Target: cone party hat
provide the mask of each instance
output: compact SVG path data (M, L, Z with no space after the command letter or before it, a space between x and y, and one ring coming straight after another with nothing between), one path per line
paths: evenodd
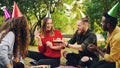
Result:
M115 4L112 8L112 9L109 10L108 15L113 16L111 17L116 17L119 6L119 2Z
M45 17L47 17L51 18L51 15L49 10Z
M21 17L23 16L16 3L15 1L14 4L13 9L12 18Z
M7 19L11 17L11 15L7 8L6 7L5 5L3 8L3 9L5 16L6 20Z
M80 10L79 9L81 17L81 18L85 18L87 16Z

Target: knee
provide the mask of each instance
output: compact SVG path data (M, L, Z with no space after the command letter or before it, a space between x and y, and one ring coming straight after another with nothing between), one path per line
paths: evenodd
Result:
M83 56L79 62L79 65L84 67L85 66L90 67L91 64L92 66L93 60L91 57L85 56L84 57Z
M92 60L92 58L87 56L83 56L81 59L82 62L86 62L90 60Z

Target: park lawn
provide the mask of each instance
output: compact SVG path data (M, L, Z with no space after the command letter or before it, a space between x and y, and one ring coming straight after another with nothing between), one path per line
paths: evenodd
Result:
M67 51L71 52L78 53L78 51L70 48L66 48L62 50L61 53L66 50ZM38 50L37 46L29 46L29 50L35 51L39 51ZM31 59L29 58L25 58L24 61L25 65L30 65L30 63L29 63ZM66 60L63 56L62 54L61 61L61 65L66 65L65 61L66 63Z

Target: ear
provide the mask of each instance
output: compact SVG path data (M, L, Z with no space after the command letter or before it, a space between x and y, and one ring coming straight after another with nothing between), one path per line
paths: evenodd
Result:
M110 28L111 27L110 23L106 23L107 28Z

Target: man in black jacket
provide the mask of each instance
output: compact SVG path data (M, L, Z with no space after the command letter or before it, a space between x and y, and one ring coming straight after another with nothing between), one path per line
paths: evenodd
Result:
M67 51L63 52L63 54L65 57L67 61L66 64L68 65L77 67L78 65L83 66L87 66L89 68L91 64L97 61L98 61L98 56L95 54L87 50L87 46L90 44L94 44L97 45L97 39L95 33L89 29L89 24L88 17L87 16L83 18L77 21L79 22L77 23L78 27L76 28L78 28L74 35L67 43L65 42L64 41L64 46L75 49L79 51L79 54L71 53L65 52ZM75 44L76 43L78 44Z

